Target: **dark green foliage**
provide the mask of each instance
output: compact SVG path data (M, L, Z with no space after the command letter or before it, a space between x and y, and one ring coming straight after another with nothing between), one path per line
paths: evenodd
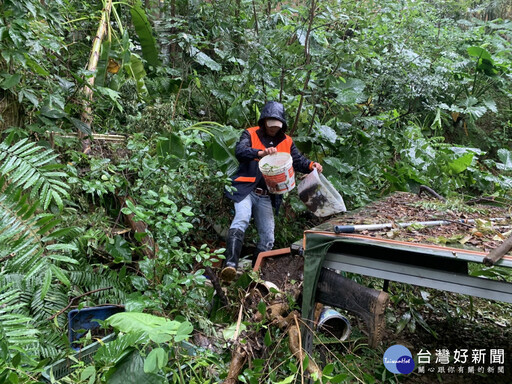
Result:
M66 352L66 309L69 304L79 307L121 302L131 311L144 311L192 322L195 328L211 336L215 333L207 313L214 291L207 283L204 269L222 257L222 234L232 218L232 203L222 196L238 163L232 151L242 129L256 124L262 104L269 99L283 102L288 113L289 132L302 152L324 165L324 174L343 195L350 210L396 190L414 191L424 183L443 195L493 195L508 199L512 183L510 63L512 30L505 1L319 1L312 2L230 1L114 2L96 73L85 72L103 2L26 0L0 2L0 100L2 140L0 148L0 314L0 332L0 381L29 381L24 371L39 372L32 358L53 358ZM95 366L81 367L75 380L110 379L113 383L136 371L141 380L200 383L221 381L228 354L181 357L176 345L144 340L130 333L100 351ZM355 342L350 353L336 355L327 361L324 370L332 383L355 379L365 382L399 382L382 367L368 362L382 358ZM282 331L267 331L261 343L275 350L268 360L257 359L241 373L246 382L290 382L299 378L299 363L291 360L273 370L268 365L290 358ZM278 221L276 246L289 246L313 220L293 192L286 197ZM124 143L112 145L95 140L89 157L75 150L80 147L76 139L59 136L73 132L122 133L129 137ZM81 120L84 105L81 86L94 75L92 128ZM417 309L428 304L427 300L409 300L414 305L406 317L397 321L404 330L418 325L428 329ZM125 228L128 214L146 226L142 233ZM147 258L149 237L157 244L153 257ZM247 241L253 241L255 232L248 232ZM19 342L19 357L12 347ZM399 292L397 302L408 295Z

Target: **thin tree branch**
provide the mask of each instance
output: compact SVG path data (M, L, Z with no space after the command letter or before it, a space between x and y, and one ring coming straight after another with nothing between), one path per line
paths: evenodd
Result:
M48 320L49 321L53 320L56 317L63 313L69 308L73 305L74 301L82 297L98 292L112 289L114 287L110 287L102 288L87 292L83 294L77 296L71 299L68 305L55 314L51 316Z
M307 69L311 61L310 44L310 36L315 15L316 7L316 1L312 0L311 3L309 18L308 26L306 34L305 43L305 63ZM312 69L310 67L307 71L302 91L300 93L300 99L295 118L293 126L289 134L293 136L293 135L297 128L303 104L306 91L309 84Z
M206 266L205 269L206 274L211 278L211 281L218 296L223 306L227 308L229 305L229 303L223 291L216 274L213 271L210 266Z

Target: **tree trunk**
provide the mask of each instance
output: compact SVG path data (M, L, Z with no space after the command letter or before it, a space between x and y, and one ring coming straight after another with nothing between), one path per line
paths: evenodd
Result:
M11 92L0 89L0 115L3 119L0 119L0 132L3 132L6 128L11 127L21 127L23 123L23 118L24 114L21 106L17 99Z
M158 246L149 234L141 240L143 246L142 251L144 255L150 259L154 259L158 250ZM148 228L146 223L142 221L136 221L133 214L128 214L130 215L125 215L125 223L136 233L148 233ZM135 205L135 201L130 197L118 196L119 201L122 209L126 204L126 200L130 200Z
M171 65L173 61L174 61L177 49L177 45L173 40L170 45L170 52L169 54ZM171 14L171 20L175 21L176 13L176 0L171 0L170 4ZM172 27L170 32L171 34L171 39L175 39L173 37L177 32L176 28Z

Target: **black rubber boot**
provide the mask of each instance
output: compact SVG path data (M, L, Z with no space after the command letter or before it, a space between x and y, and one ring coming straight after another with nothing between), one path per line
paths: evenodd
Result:
M244 236L244 232L238 229L229 229L228 234L226 248L226 257L224 261L224 267L221 272L220 276L221 280L228 281L232 281L236 276L236 272L237 270L239 257L242 249Z
M350 279L346 278L335 272L325 268L322 268L318 282L316 294L316 300L323 304L344 309L362 318L368 328L369 340L369 345L372 349L377 347L382 338L385 327L385 310L389 301L389 296L386 292L376 290L362 286Z

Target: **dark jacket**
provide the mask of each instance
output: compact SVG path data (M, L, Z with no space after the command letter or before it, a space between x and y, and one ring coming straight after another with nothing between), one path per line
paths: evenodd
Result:
M233 185L237 190L231 193L227 193L227 197L237 202L241 201L252 191L257 188L267 189L265 182L258 166L259 159L258 154L259 149L253 148L250 131L246 129L242 134L240 139L236 145L235 154L240 164L236 174L233 178ZM270 102L265 105L262 111L259 121L259 127L256 131L257 136L265 148L271 147L275 147L288 137L285 133L287 126L282 104L274 102ZM296 172L307 173L311 172L313 163L300 153L292 141L290 149L290 154L293 160L293 167ZM280 120L284 125L275 137L271 137L265 134L264 121L267 118L272 118ZM282 195L271 194L272 203L277 214L280 205L282 201Z

